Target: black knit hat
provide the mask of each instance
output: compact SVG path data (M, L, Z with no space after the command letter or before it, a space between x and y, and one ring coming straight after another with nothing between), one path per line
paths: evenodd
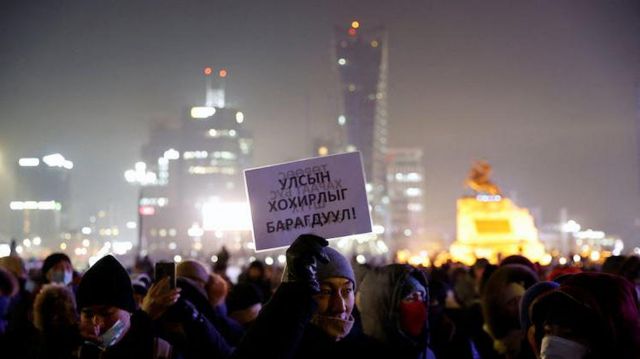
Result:
M81 309L93 305L101 305L114 306L129 312L135 311L135 303L133 297L133 291L131 281L127 272L123 266L112 255L107 255L94 264L84 275L78 287L78 307Z
M70 259L66 254L57 252L59 253L54 253L46 257L43 263L41 270L42 276L45 277L48 271L54 266L58 263L62 261L65 261L71 264L71 260Z

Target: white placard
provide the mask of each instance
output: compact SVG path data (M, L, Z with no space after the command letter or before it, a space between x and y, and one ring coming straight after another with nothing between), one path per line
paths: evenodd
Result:
M361 157L359 151L314 158L246 170L244 171L247 194L250 203L253 231L253 235L256 251L285 247L289 245L301 234L312 233L328 239L371 232L371 222L367 198Z

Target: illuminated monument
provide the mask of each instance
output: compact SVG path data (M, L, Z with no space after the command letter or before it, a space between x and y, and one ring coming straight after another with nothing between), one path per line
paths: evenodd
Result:
M515 254L521 254L533 261L542 261L546 253L543 245L538 238L538 232L532 216L526 208L519 208L509 199L503 196L499 187L490 181L491 165L481 160L473 166L465 185L474 191L474 195L461 197L457 202L457 240L450 246L450 253L453 260L462 262L469 265L473 264L477 258L485 258L494 263L507 256Z

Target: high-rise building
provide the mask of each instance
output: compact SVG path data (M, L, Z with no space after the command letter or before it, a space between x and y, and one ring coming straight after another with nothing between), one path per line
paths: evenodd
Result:
M387 161L387 180L388 186L389 208L391 215L390 225L386 230L390 232L394 242L395 249L408 248L408 239L417 240L424 239L425 229L424 197L425 177L422 150L417 148L393 148L388 150Z
M56 246L62 232L67 229L68 224L70 197L70 171L73 167L73 163L60 154L56 153L40 157L28 157L20 158L17 163L15 197L10 203L10 208L14 217L15 226L13 233L25 247L40 247Z
M174 127L158 127L152 131L150 140L142 149L143 161L124 174L128 182L142 184L139 201L141 247L145 248L157 258L169 257L177 254L195 257L210 244L220 240L231 232L244 232L243 237L250 237L249 213L243 181L243 169L250 167L253 148L252 134L245 127L245 114L237 109L224 106L224 101L212 101L207 97L208 106L197 106L186 109L179 125Z
M370 191L370 201L372 205L372 215L374 223L383 222L387 212L384 203L386 188L386 177L385 160L387 145L387 33L383 27L367 28L354 20L348 27L335 27L335 54L334 59L339 72L342 112L339 117L339 123L345 128L347 144L345 150L356 150L361 151L366 178Z

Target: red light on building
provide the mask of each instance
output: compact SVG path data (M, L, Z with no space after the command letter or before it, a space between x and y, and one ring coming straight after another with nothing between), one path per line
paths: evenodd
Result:
M150 216L155 215L155 208L151 206L140 206L139 209L139 214L143 216Z
M348 34L353 37L356 36L357 32L356 29L352 28L351 27L348 31Z
M210 67L205 67L204 70L204 74L207 76L211 75L213 73L213 69Z
M224 78L226 78L228 73L227 74L227 70L223 69L222 68L219 72L219 77Z

